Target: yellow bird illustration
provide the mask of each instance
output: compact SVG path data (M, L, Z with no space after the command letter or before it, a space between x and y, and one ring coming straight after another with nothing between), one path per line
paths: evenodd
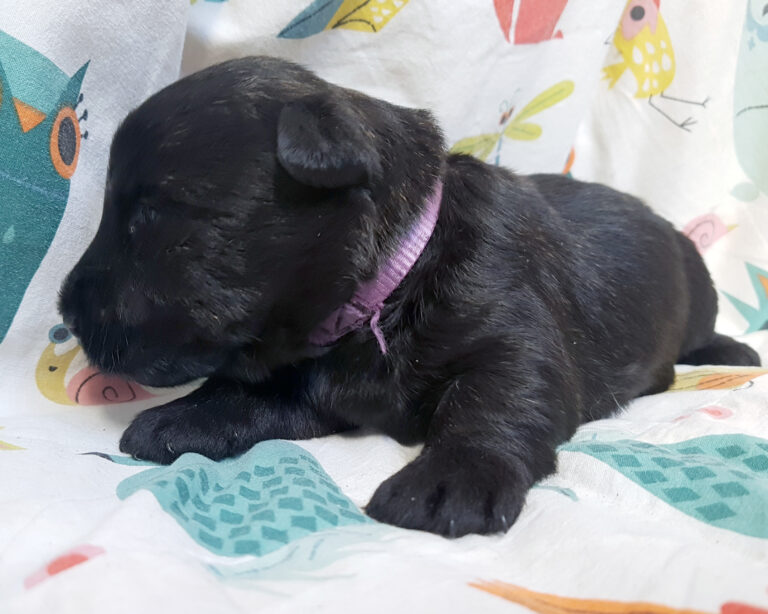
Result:
M80 351L79 347L69 331L65 326L60 324L52 328L49 334L50 342L43 352L37 365L35 375L38 388L45 397L58 404L73 405L77 404L67 395L65 380L70 365Z
M61 405L103 405L147 399L157 395L135 383L125 380L118 376L101 372L87 363L82 355L82 349L64 324L58 324L50 330L48 336L50 342L43 351L36 367L35 376L38 389L48 399ZM81 364L75 362L78 357Z
M604 77L609 80L609 88L613 87L625 71L629 70L635 78L636 84L635 97L648 99L650 105L667 119L677 126L687 131L696 122L691 116L679 123L653 102L653 97L658 96L667 100L706 107L708 98L701 102L667 96L665 92L674 80L676 68L675 56L670 36L665 22L660 12L660 0L629 0L613 39L613 43L621 56L622 60L604 68Z

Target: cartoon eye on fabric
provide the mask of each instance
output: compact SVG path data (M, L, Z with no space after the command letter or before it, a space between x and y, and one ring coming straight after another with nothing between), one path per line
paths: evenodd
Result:
M59 111L52 128L50 140L50 154L54 167L61 177L65 179L70 179L76 170L80 147L81 135L78 117L72 107L64 107Z
M50 342L56 344L60 344L65 342L72 338L72 335L68 328L63 324L58 324L50 329L49 334L49 338Z
M63 324L58 324L50 329L48 336L51 343L50 348L53 361L57 357L72 356L75 350L75 354L79 347L77 340L69 329ZM48 368L49 372L57 371L61 365L55 364L51 364Z
M645 9L641 6L637 5L632 8L630 12L630 16L634 21L638 21L642 20L645 16Z

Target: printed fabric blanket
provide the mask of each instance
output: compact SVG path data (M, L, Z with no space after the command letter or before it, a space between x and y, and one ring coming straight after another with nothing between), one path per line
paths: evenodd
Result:
M48 612L356 612L511 612L525 608L541 614L613 613L656 613L763 614L768 611L768 369L718 368L684 370L668 393L640 399L618 417L585 425L559 452L559 472L531 490L520 518L506 535L466 537L454 540L373 523L361 511L378 482L401 467L418 452L379 436L337 436L302 442L268 441L238 458L218 463L187 453L169 467L147 465L113 452L122 422L106 413L89 417L32 413L5 418L5 433L24 432L25 439L4 440L0 537L0 609L4 614Z
M448 148L523 172L558 172L602 182L638 195L693 239L708 265L720 298L718 330L752 344L768 366L768 31L766 0L736 0L726 3L679 0L293 0L279 2L181 0L98 3L92 0L0 0L0 614L54 613L385 612L509 612L625 614L655 613L768 614L768 368L679 367L672 390L636 400L612 418L584 425L559 451L558 471L531 490L520 518L506 535L469 536L454 540L383 525L366 518L364 507L377 485L420 452L373 433L260 443L239 458L216 462L188 453L166 468L133 460L117 452L119 435L138 411L190 391L150 389L94 370L56 312L56 291L97 228L111 136L122 117L149 95L180 76L224 59L249 54L274 54L305 64L326 79L404 105L431 109L443 127Z

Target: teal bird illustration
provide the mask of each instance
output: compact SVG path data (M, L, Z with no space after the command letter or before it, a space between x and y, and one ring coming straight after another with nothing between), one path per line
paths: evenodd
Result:
M737 157L743 169L753 185L739 186L736 193L746 200L756 199L760 191L768 195L768 149L764 146L768 138L768 2L764 0L749 0L739 53L735 82L734 103L734 134Z
M0 193L2 197L0 208L0 279L4 288L0 298L0 342L4 339L28 285L48 250L62 218L68 200L70 181L77 167L82 137L80 122L88 117L84 110L79 118L76 108L82 99L81 86L88 65L87 61L71 78L40 53L0 30Z

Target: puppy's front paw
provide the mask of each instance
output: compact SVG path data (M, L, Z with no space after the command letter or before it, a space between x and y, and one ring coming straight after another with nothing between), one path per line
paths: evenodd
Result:
M245 450L248 446L241 441L235 428L221 419L217 421L215 415L208 415L196 410L196 406L182 398L162 406L146 410L138 415L124 433L120 442L120 450L138 459L147 460L167 465L186 452L194 452L216 460L236 455Z
M457 537L471 533L487 534L506 531L520 513L530 484L520 477L515 467L503 462L476 458L477 454L464 450L425 450L421 456L383 483L374 494L366 509L368 515L379 521L407 528L428 531L450 537Z

